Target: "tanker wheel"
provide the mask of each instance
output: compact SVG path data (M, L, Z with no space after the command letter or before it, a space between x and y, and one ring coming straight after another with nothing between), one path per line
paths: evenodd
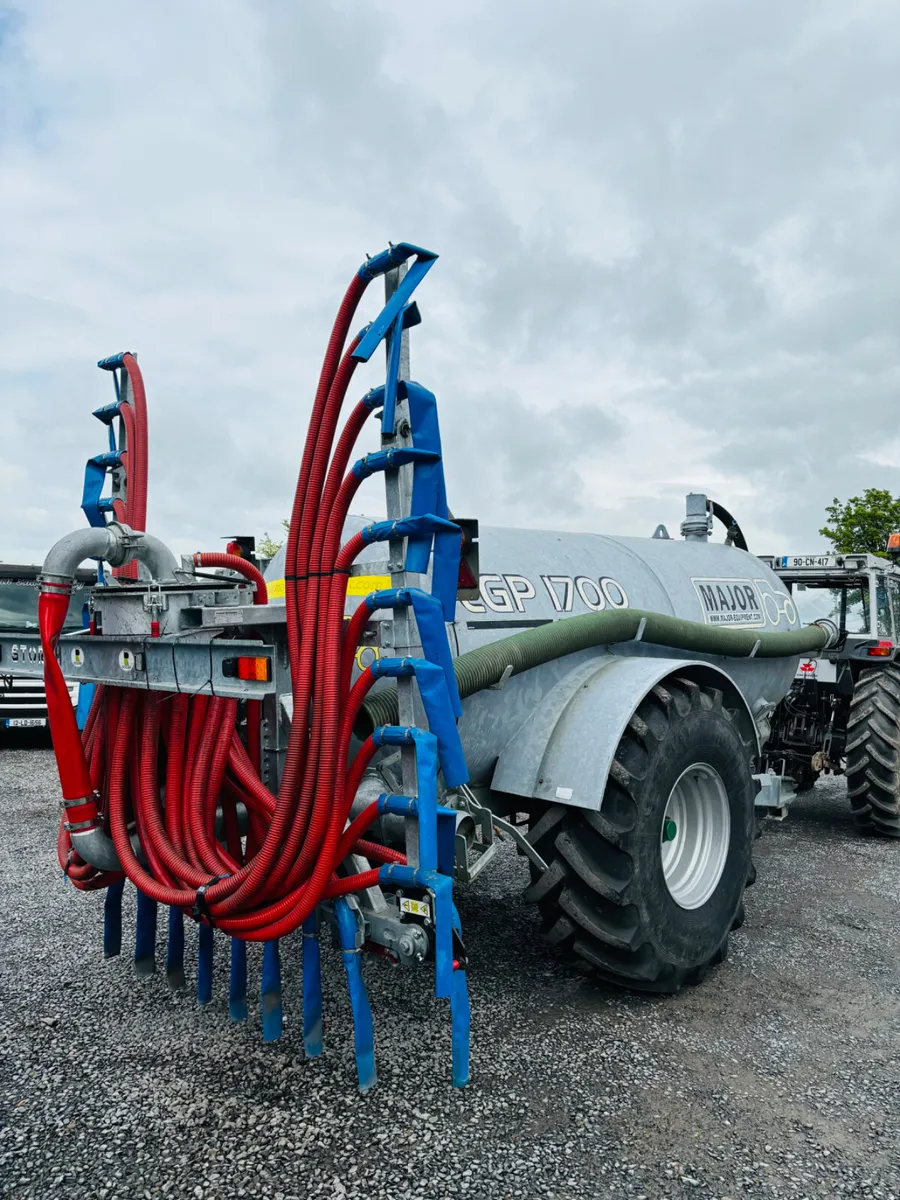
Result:
M893 665L861 673L853 694L848 721L846 749L846 771L849 796L855 822L858 827L870 833L892 838L900 838L900 669Z
M727 955L729 932L743 923L743 891L756 878L750 854L756 827L750 755L733 714L723 707L722 694L683 678L673 678L651 690L638 707L618 745L599 812L554 805L542 811L528 835L549 868L534 872L525 898L539 906L545 939L568 955L588 963L603 980L635 990L668 993L699 980Z

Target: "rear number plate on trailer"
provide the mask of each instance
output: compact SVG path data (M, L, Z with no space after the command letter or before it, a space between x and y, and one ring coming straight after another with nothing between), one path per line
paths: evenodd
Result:
M42 718L11 718L6 720L6 726L10 728L21 728L44 727L46 724L46 719Z

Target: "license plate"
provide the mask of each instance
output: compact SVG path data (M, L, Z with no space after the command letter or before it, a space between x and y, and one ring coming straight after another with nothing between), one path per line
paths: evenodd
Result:
M47 722L45 718L11 718L6 720L6 726L9 728L24 728L45 727Z
M837 567L837 560L835 556L781 556L781 568L800 569L807 568L812 569Z

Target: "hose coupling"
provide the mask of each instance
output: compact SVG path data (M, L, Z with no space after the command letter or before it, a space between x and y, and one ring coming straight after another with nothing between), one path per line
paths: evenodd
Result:
M811 623L822 629L826 636L826 641L821 649L825 650L830 649L838 643L840 636L840 632L836 623L828 618L821 618Z
M89 796L63 800L64 816L64 825L67 832L71 833L82 833L95 828L99 825L99 819L97 803L98 795L94 793Z

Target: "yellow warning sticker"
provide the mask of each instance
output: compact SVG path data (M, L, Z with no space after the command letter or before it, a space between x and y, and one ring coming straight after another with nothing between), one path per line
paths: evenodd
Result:
M358 597L366 596L372 592L389 589L391 585L391 577L387 575L360 575L356 576L350 576L346 595ZM267 591L269 600L285 598L285 579L281 579L267 581Z
M430 917L430 908L428 904L422 901L406 897L400 898L400 910L405 913L426 918Z
M349 577L347 596L366 596L372 592L391 588L391 577L387 575L361 575Z

